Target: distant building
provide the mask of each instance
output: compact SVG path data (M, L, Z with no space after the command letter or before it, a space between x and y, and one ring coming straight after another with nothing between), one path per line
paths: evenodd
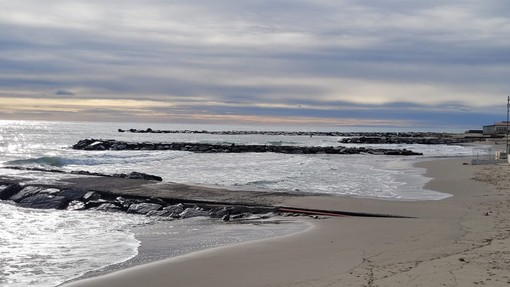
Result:
M483 134L486 135L496 136L499 135L506 135L507 129L507 125L510 125L505 121L501 122L499 122L492 125L489 125L483 126Z

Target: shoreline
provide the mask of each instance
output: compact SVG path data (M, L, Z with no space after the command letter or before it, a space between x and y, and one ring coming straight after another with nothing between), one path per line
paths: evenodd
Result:
M177 259L181 257L191 256L212 250L261 241L282 237L291 236L302 232L306 232L314 227L310 220L302 219L293 217L289 218L280 216L276 216L266 220L257 220L246 222L224 223L205 218L194 218L201 221L201 222L195 226L192 219L187 219L184 221L161 221L153 223L149 225L139 226L133 229L136 239L140 241L140 244L137 255L123 262L113 264L97 270L90 271L76 278L67 281L57 286L67 286L66 284L123 271L129 268L136 268L143 265L154 264L160 261ZM183 246L185 250L178 250L172 249L177 243L165 240L165 235L172 229L177 225L185 226L203 227L207 230L200 233L215 231L215 227L221 226L218 229L229 229L225 232L235 232L239 230L247 233L239 241L231 242L221 237L222 233L216 233L212 236L196 235L187 236L186 240L195 242L187 246L178 245L181 249ZM263 230L256 231L260 225ZM286 227L278 230L277 227ZM231 228L227 227L229 225L233 226ZM181 237L179 241L184 241Z
M332 206L336 209L354 208L358 211L369 210L377 213L391 210L393 214L412 216L417 218L363 218L345 217L314 221L314 229L289 237L277 238L208 250L192 256L183 256L133 268L94 278L75 282L64 286L136 286L150 282L150 286L166 286L171 283L187 286L223 286L227 285L250 286L324 286L330 284L343 284L347 286L422 286L490 284L494 286L506 286L510 281L508 274L510 264L510 219L508 194L485 182L472 180L485 168L490 170L499 167L463 165L464 159L445 159L422 162L415 165L427 168L425 176L434 178L426 184L425 188L453 194L453 196L439 201L400 202L381 200L312 196L304 198L288 198L283 201L288 205L327 209ZM505 171L510 170L509 166L500 167Z

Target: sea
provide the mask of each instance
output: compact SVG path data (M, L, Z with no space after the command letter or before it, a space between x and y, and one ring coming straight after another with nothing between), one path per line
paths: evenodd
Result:
M20 177L39 183L50 183L64 179L67 175L8 169L3 168L9 166L49 168L68 171L81 170L110 174L137 171L161 176L165 182L225 187L236 189L279 191L292 191L394 200L441 200L451 195L424 189L424 185L431 179L424 176L425 170L413 166L414 162L432 158L473 156L479 147L467 145L371 145L380 148L403 148L423 153L423 156L343 155L313 155L262 153L220 154L194 153L183 151L84 151L74 150L70 147L82 139L112 139L137 142L189 142L223 144L253 144L307 146L339 146L340 137L326 136L303 136L251 134L247 135L223 135L200 133L143 134L118 132L118 129L202 130L215 131L322 131L348 132L411 131L397 128L282 126L220 125L202 124L61 122L39 121L6 121L0 121L0 175ZM56 286L92 271L127 261L138 254L140 243L133 231L138 227L153 224L155 219L137 215L93 211L43 210L21 208L5 201L0 203L0 286ZM282 227L270 224L234 226L203 219L195 219L191 221L170 223L171 231L166 234L169 241L182 242L173 246L175 256L196 250L278 235L282 233Z

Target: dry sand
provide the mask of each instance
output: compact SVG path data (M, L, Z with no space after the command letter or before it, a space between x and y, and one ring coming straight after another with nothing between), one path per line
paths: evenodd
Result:
M427 176L434 178L425 188L449 193L455 196L438 201L405 202L318 196L308 197L292 197L284 201L286 205L325 209L405 215L416 218L372 218L346 217L312 221L313 227L305 232L284 237L269 239L213 249L128 269L103 276L73 283L69 286L261 286L510 286L510 178L510 166L504 165L479 166L463 165L464 159L450 159L420 163L419 166L428 168Z

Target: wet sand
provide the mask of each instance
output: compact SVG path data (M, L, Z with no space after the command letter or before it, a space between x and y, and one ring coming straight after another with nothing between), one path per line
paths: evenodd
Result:
M427 168L427 177L435 178L427 184L426 188L452 194L450 198L438 201L415 201L411 202L320 196L277 198L282 204L299 207L390 214L414 217L408 218L336 217L323 220L311 220L313 227L302 233L211 249L127 269L102 276L73 283L67 286L407 286L508 286L510 282L510 181L510 165L475 166L462 164L468 159L449 159L421 163L417 165Z

